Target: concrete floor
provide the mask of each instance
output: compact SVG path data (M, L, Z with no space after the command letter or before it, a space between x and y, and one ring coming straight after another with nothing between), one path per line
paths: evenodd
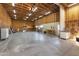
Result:
M71 40L72 39L68 40L63 40L58 38L58 37L51 35L47 35L42 33L32 32L19 32L17 33L11 34L7 40L3 41L0 42L0 55L3 56L79 56L79 48L75 43L75 41Z

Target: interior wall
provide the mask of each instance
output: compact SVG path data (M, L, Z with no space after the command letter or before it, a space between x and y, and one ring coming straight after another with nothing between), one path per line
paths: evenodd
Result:
M43 29L55 29L56 31L57 27L57 24L58 26L59 22L57 22L53 23L43 24Z
M59 22L59 12L55 13L53 13L40 19L35 22L35 25L40 25L48 23L57 22Z
M34 22L30 22L19 20L12 20L12 28L16 30L16 31L23 30L23 29L27 30L30 29L28 30L33 30L34 28Z
M49 23L41 25L43 26L42 30L44 31L49 30L55 30L55 34L58 35L59 35L59 22L54 22L56 23Z
M79 4L78 4L76 5L75 5L66 9L66 21L65 19L66 26L65 26L67 31L70 31L71 33L75 33L75 31L77 31L79 27Z
M59 19L59 12L55 13L53 13L45 17L40 19L35 22L35 25L39 27L38 28L42 26L44 26L40 29L44 32L45 31L49 31L47 32L52 31L52 32L55 31L55 34L58 35L59 35L59 31L58 33L59 29L58 31Z
M11 20L9 16L1 4L0 5L0 27L10 27L11 25Z

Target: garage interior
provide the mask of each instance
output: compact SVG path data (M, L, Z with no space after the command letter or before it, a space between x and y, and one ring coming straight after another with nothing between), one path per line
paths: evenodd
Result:
M79 56L79 4L77 3L0 3L0 55L3 56Z

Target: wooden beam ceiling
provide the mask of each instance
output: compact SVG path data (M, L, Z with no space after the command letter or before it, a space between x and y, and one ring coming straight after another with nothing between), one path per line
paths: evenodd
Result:
M2 4L3 6L6 10L9 15L13 20L24 20L25 19L29 21L34 21L38 19L42 17L38 17L40 16L45 17L46 15L44 14L50 11L50 13L49 14L57 12L59 12L59 8L56 4L50 3L51 4L47 3L34 3L36 4L32 3L16 3L15 6L11 6L13 5L10 3L6 3ZM14 9L16 12L15 14L13 11ZM16 15L16 19L15 19L14 15ZM29 16L30 13L33 14ZM37 8L36 10L34 9ZM35 11L34 12L34 10L35 10ZM48 14L47 13L47 15L48 15ZM27 18L26 19L26 17L27 17ZM36 18L37 18L37 19L36 19Z

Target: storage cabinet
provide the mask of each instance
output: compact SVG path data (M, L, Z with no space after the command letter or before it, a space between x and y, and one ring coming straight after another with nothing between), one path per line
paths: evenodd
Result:
M0 40L3 40L8 38L9 36L9 28L1 28L0 31Z
M68 32L60 32L60 38L63 39L68 39L70 37L70 33Z

